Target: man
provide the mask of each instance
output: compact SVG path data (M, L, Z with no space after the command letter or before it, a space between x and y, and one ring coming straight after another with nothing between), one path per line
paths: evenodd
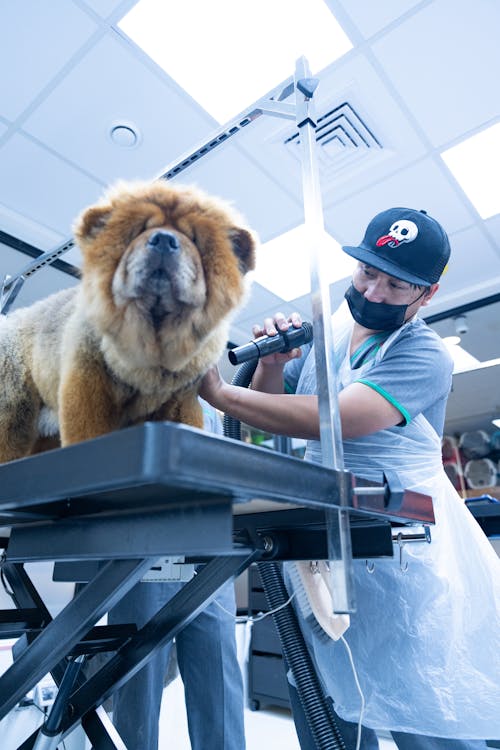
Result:
M500 563L488 541L444 475L441 458L441 438L453 363L441 341L416 314L433 297L450 254L448 238L439 223L423 212L395 207L379 214L369 224L361 245L342 248L359 261L344 303L332 319L345 466L357 476L380 482L384 473L396 475L403 487L432 495L436 520L431 543L414 544L405 549L407 570L401 569L398 557L377 561L371 575L363 561L353 561L358 609L345 636L351 650L366 704L362 721L373 730L390 729L400 750L477 750L486 746L482 738L500 736ZM201 395L218 408L244 422L267 431L308 439L306 459L321 461L318 406L314 354L311 347L260 359L250 391L227 385L213 369L203 380ZM324 687L342 721L357 722L360 715L360 699L343 642L331 640L297 608L302 629ZM278 314L253 333L271 335L301 323L299 316ZM376 735L368 730L363 738L364 748L377 748ZM315 747L298 723L302 749ZM349 749L356 745L349 722L346 740ZM284 394L284 381L296 394Z
M192 750L245 750L244 724L243 683L237 657L235 633L235 618L236 610L234 586L232 581L223 587L215 599L176 636L177 659L184 685L189 734ZM170 642L115 694L113 701L113 722L129 750L158 750L159 719L163 689L172 645ZM140 582L109 612L108 621L113 624L134 622L140 628L181 589L182 583ZM222 433L221 422L213 407L202 401L205 430L218 434Z

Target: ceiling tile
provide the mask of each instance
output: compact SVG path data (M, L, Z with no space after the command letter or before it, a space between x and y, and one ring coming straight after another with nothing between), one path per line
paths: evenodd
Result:
M498 418L500 411L500 399L498 385L500 378L500 365L458 374L453 377L453 389L448 399L447 406L446 433L459 434L464 431L482 428L492 432L494 428L490 421L494 418Z
M497 214L484 222L486 228L488 232L495 242L498 253L500 254L500 214Z
M325 209L325 225L329 232L342 244L351 244L361 241L363 234L368 223L377 213L392 206L406 206L425 210L441 222L448 233L452 233L473 223L476 214L469 212L448 180L446 170L441 168L429 157L409 166L402 172L398 172L360 192L352 198L340 202L333 207Z
M269 310L276 312L284 305L283 300L258 283L254 282L251 287L250 295L245 305L234 319L234 327L242 330L243 334L243 340L247 340L251 335L251 331L252 325L263 321L263 317L261 318L262 311Z
M442 277L439 295L442 299L463 292L464 288L472 289L476 287L480 288L486 282L489 286L495 278L500 278L500 256L489 244L484 235L479 229L474 227L453 234L450 238L450 242L452 250L448 271Z
M97 27L90 17L73 3L66 0L53 0L49 3L32 0L24 0L22 4L18 2L0 2L0 27L2 31L2 43L0 47L0 69L5 72L0 78L0 112L8 119L15 120L20 114L59 71L84 42L90 37Z
M40 222L33 221L26 216L4 205L0 204L0 226L3 231L41 250L49 250L59 245L65 240L65 236L48 228L43 226ZM1 151L0 153L0 162L1 160Z
M102 186L93 181L24 136L14 135L0 151L0 203L35 222L40 222L44 228L70 236L72 223L77 214L90 203L95 201L102 191Z
M124 4L124 0L83 0L84 3L97 14L104 18L108 16L120 6L124 5ZM129 7L136 3L129 0L125 5L128 6L123 12L124 14Z
M25 129L59 153L107 183L117 178L153 178L160 174L163 166L171 160L180 155L207 132L207 118L198 113L188 97L181 95L141 61L134 53L110 34L98 42L95 46L36 110L24 125ZM140 136L138 145L131 148L119 147L112 143L109 134L112 127L121 122L137 126Z
M81 268L83 261L82 254L78 245L73 245L68 251L61 256L61 260L66 262L77 267L77 268Z
M483 267L483 271L477 284L469 284L465 278L460 282L451 288L451 281L448 293L444 291L444 286L440 289L439 294L436 294L429 305L421 315L426 318L436 315L441 315L447 312L463 305L467 305L497 295L500 288L500 274L489 276L485 273ZM495 346L500 358L500 347L497 341ZM477 266L480 267L483 265L480 259ZM476 279L478 275L476 272Z
M356 25L364 37L367 38L373 35L416 6L420 4L420 0L378 0L374 3L367 3L366 0L339 0L339 3L334 0L326 0L335 14L335 5L340 5Z
M275 180L252 159L235 146L224 144L194 164L174 179L178 182L188 184L194 183L213 195L217 195L231 202L243 215L251 227L256 231L262 243L302 222L303 215L300 180L296 184L297 198L291 197L287 189L288 185Z
M454 0L436 0L373 44L373 50L388 76L398 91L402 101L410 110L435 147L440 147L498 116L498 99L493 93L497 87L497 79L500 68L500 46L498 42L498 31L500 27L500 4L491 0L477 0L473 3L458 3Z

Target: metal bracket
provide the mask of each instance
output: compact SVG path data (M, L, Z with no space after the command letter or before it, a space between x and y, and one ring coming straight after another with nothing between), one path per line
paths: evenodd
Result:
M66 241L54 249L42 254L32 261L17 274L13 276L6 275L3 281L0 296L0 314L5 314L9 311L26 279L45 266L50 264L75 245L73 238L66 240Z

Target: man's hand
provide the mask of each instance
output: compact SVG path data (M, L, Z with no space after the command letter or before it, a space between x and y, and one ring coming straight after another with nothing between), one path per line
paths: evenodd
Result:
M223 411L225 410L224 393L224 389L229 387L229 386L220 375L220 372L217 366L213 366L206 372L201 381L199 389L199 396L204 399L213 406Z
M252 325L252 333L254 338L258 338L265 335L270 336L275 336L281 331L287 331L292 326L299 329L302 325L302 319L298 312L293 312L287 319L282 312L278 312L273 317L266 318L262 327L258 324ZM282 367L290 360L299 357L301 353L300 348L294 348L288 352L271 354L260 358L259 363L262 367L277 366Z

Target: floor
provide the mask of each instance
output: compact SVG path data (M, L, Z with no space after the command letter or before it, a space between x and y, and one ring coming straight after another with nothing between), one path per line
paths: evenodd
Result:
M256 711L245 709L246 750L261 750L270 746L275 750L300 750L292 718L288 710L275 707L263 709ZM167 686L164 693L160 718L160 750L164 748L171 750L191 750L187 732L187 724L183 696L182 681L178 678ZM389 739L379 738L380 750L396 750L396 745Z
M264 747L271 747L275 750L300 750L292 718L290 712L284 709L267 707L258 711L245 710L246 750L260 750ZM165 688L160 719L160 750L191 750L188 736L182 680L178 677ZM43 717L39 708L32 705L14 710L0 722L0 750L15 750L28 735L40 724ZM86 740L81 730L77 729L59 746L59 750L89 750L90 745ZM3 638L0 642L0 674L12 664L11 650L14 640ZM248 632L240 624L236 626L239 661L242 665L246 662L248 641ZM53 604L50 598L54 584L47 586L47 592L42 588L42 596L56 612L71 596L71 592L63 592ZM380 750L395 750L395 746L390 740L380 739ZM38 575L40 579L50 581L51 575L44 568ZM0 605L11 606L7 603L0 601ZM63 589L66 584L56 584ZM243 675L247 671L242 667ZM35 572L30 569L30 576Z
M276 707L262 709L258 711L245 710L246 750L261 750L266 747L271 747L275 750L300 750L291 714L285 709ZM182 680L178 677L165 688L160 718L160 737L159 750L191 750L188 735ZM14 710L0 722L1 750L14 750L40 723L42 717L38 708L31 706ZM59 750L89 750L90 746L80 728L59 745ZM388 739L380 738L380 750L395 750L396 746Z
M255 711L245 710L245 727L247 750L260 750L264 747L271 747L275 750L300 750L292 719L290 713L284 709L277 708L272 710L263 710ZM187 723L183 695L182 681L178 678L167 686L164 693L160 718L160 748L168 748L168 750L191 750L187 732Z

